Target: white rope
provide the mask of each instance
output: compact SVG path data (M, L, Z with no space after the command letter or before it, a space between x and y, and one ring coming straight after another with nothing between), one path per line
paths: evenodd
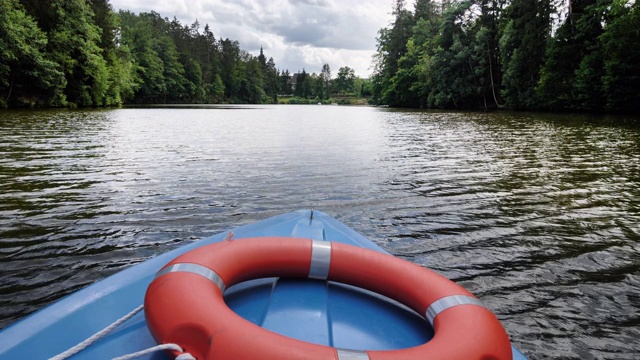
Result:
M69 349L49 359L50 360L64 360L87 348L107 335L117 327L128 320L139 312L143 309L143 305L141 305L135 309L115 322L80 343Z
M119 326L134 316L143 309L143 304L132 310L132 311L97 333L71 348L49 359L50 360L65 360L89 347L106 336ZM164 350L172 350L180 352L184 351L178 344L161 344L145 350L115 358L112 360L128 360L152 353L152 352ZM175 360L197 360L190 353L184 353L177 356Z
M179 345L175 344L161 344L148 349L147 349L112 359L113 360L129 360L158 351L165 350L172 350L180 352L183 352L183 349ZM188 353L184 353L179 355L174 359L178 360L195 360L197 359Z

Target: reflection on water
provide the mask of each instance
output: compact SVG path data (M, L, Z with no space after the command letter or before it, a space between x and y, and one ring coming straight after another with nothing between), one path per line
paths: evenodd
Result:
M533 358L635 358L640 350L640 157L640 127L630 119L500 113L495 114L408 112L357 107L303 106L122 109L103 111L0 111L0 328L69 293L132 264L207 235L284 212L311 207L328 212L393 253L433 269L457 281L480 297L502 320L516 345Z

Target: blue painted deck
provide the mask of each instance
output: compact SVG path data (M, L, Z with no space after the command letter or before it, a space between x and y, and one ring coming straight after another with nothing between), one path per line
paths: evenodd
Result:
M272 331L305 341L348 349L367 350L398 349L422 344L432 337L431 327L423 317L393 301L372 293L337 283L313 280L273 279L254 280L233 286L225 292L225 300L234 311L246 319ZM25 318L0 332L0 359L46 359L66 350L87 338L142 304L146 289L158 269L177 256L198 247L223 240L228 233L225 232L182 247L134 266L83 289ZM383 252L385 251L353 230L322 212L315 211L311 220L309 210L289 213L233 229L234 239L263 236L289 236L346 243ZM71 359L110 359L157 345L147 329L143 314L139 313L94 346L76 355ZM167 359L162 352L139 359ZM514 348L514 359L527 359Z

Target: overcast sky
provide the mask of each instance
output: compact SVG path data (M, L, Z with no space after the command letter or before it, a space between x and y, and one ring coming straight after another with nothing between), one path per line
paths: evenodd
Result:
M207 23L217 38L227 38L239 41L241 48L257 56L262 45L266 58L273 57L277 67L282 70L287 69L293 73L304 69L308 72L320 73L323 63L329 63L334 78L340 67L347 66L353 68L358 76L367 78L371 72L371 58L376 48L376 37L379 29L388 25L391 19L392 0L110 0L114 10L125 9L135 12L148 12L153 10L170 19L175 16L184 25L190 25L197 19L203 28Z

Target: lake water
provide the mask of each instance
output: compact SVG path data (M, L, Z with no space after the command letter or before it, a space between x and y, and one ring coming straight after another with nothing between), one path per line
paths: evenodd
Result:
M640 351L640 123L629 118L513 113L450 113L333 106L242 106L127 109L86 111L0 111L0 328L61 297L131 265L199 238L282 213L305 208L322 210L360 232L394 254L433 269L465 286L499 316L517 347L532 358L637 359Z

